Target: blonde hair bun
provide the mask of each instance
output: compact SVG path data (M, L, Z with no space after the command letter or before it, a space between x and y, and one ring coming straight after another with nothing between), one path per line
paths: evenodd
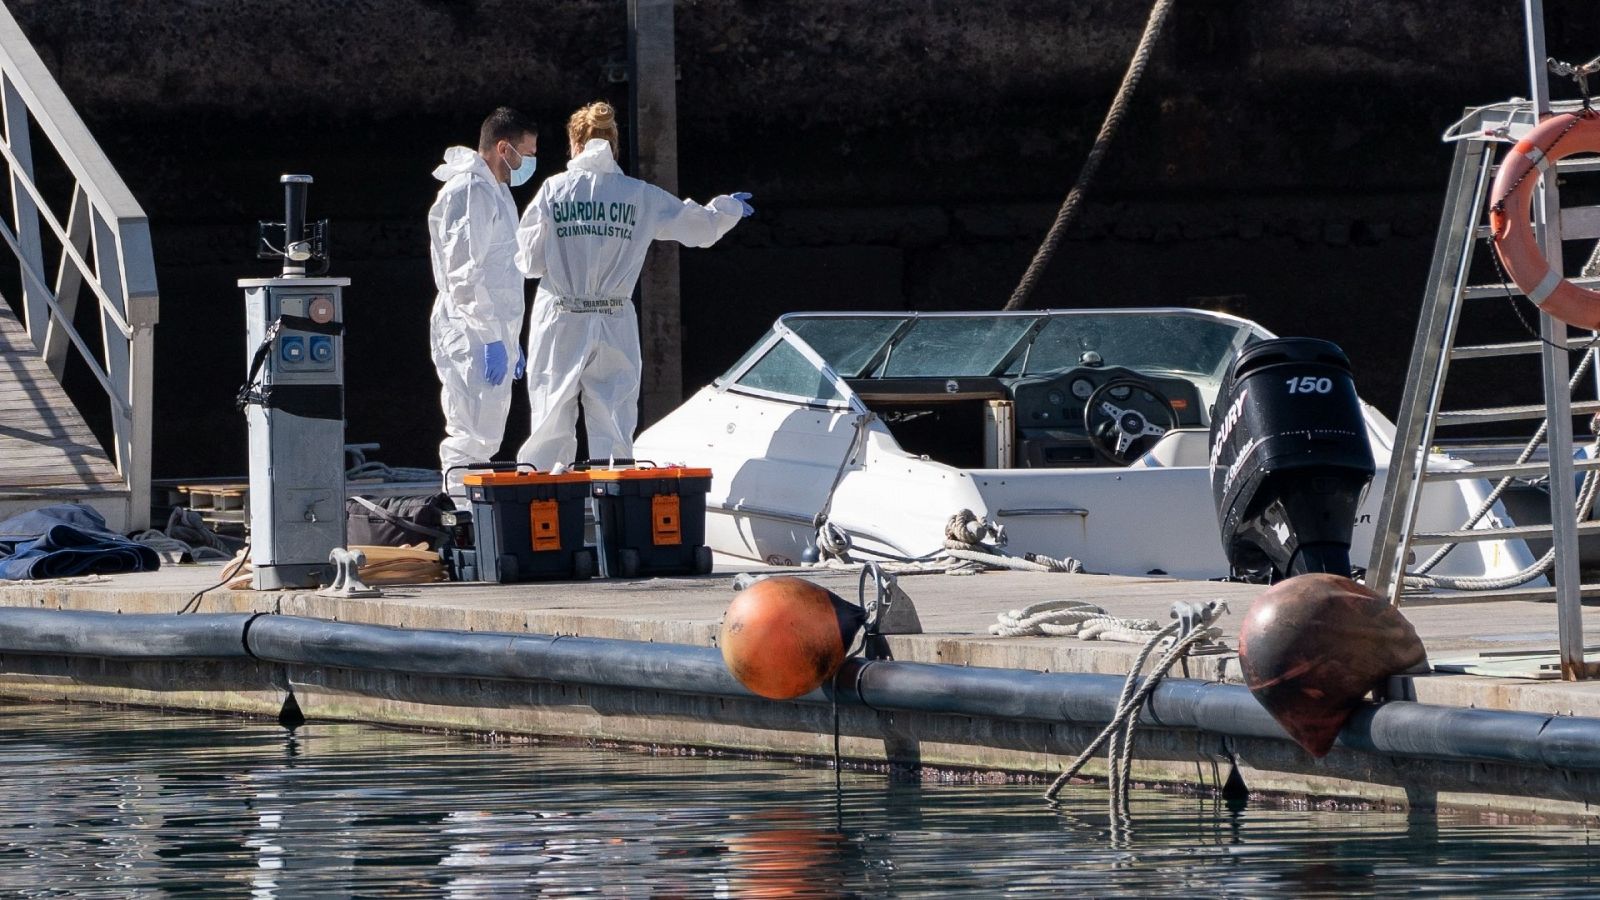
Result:
M604 139L610 144L614 159L618 154L618 132L614 108L606 101L596 101L576 110L570 118L567 126L569 141L576 148L582 149L590 140Z

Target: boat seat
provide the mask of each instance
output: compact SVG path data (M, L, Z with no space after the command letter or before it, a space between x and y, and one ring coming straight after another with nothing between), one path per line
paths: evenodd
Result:
M1204 467L1210 465L1210 432L1208 428L1179 428L1170 430L1143 455L1132 463L1129 467Z

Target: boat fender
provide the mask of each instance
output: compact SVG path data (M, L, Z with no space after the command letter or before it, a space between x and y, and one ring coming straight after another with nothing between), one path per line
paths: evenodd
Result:
M1585 288L1565 279L1559 266L1553 266L1543 253L1531 221L1531 201L1540 176L1550 173L1558 160L1574 154L1600 152L1600 113L1585 109L1576 114L1551 115L1531 130L1507 155L1501 164L1490 195L1496 199L1489 213L1495 251L1511 279L1522 292L1544 312L1561 321L1590 330L1600 328L1600 291Z
M1405 671L1426 660L1425 650L1413 627L1387 600L1348 578L1325 573L1314 573L1289 578L1271 586L1255 599L1242 624L1238 642L1241 671L1248 689L1293 739L1311 755L1320 758L1328 753L1344 724L1368 692L1383 685L1388 677Z
M784 576L761 579L738 593L725 613L718 642L727 668L749 691L771 699L794 699L817 689L837 672L865 619L861 608L802 578Z

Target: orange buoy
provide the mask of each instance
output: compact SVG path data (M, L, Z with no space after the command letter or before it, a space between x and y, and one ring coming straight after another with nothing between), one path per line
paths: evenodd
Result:
M1382 685L1386 679L1426 660L1425 650L1413 627L1387 600L1348 578L1324 573L1295 576L1271 586L1255 599L1241 626L1239 638L1240 667L1248 689L1296 742L1318 759L1328 753L1342 727L1366 693Z
M723 619L719 642L727 668L748 690L770 699L791 699L809 693L829 679L844 661L847 649L864 619L861 609L811 582L795 577L770 577L757 582L736 595Z
M1497 200L1489 213L1494 247L1512 280L1540 309L1558 320L1587 329L1600 328L1600 292L1579 286L1564 278L1560 267L1545 257L1531 223L1530 211L1534 190L1540 176L1552 172L1556 161L1573 154L1600 152L1600 114L1586 109L1579 113L1549 116L1532 129L1507 155L1498 172L1491 194Z

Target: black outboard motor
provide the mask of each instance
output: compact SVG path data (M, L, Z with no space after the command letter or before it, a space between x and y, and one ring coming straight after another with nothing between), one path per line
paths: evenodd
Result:
M1350 576L1349 548L1359 501L1376 470L1348 359L1340 347L1328 341L1305 338L1281 338L1256 343L1239 351L1220 389L1211 424L1211 478L1223 547L1235 575L1261 584L1313 571Z

